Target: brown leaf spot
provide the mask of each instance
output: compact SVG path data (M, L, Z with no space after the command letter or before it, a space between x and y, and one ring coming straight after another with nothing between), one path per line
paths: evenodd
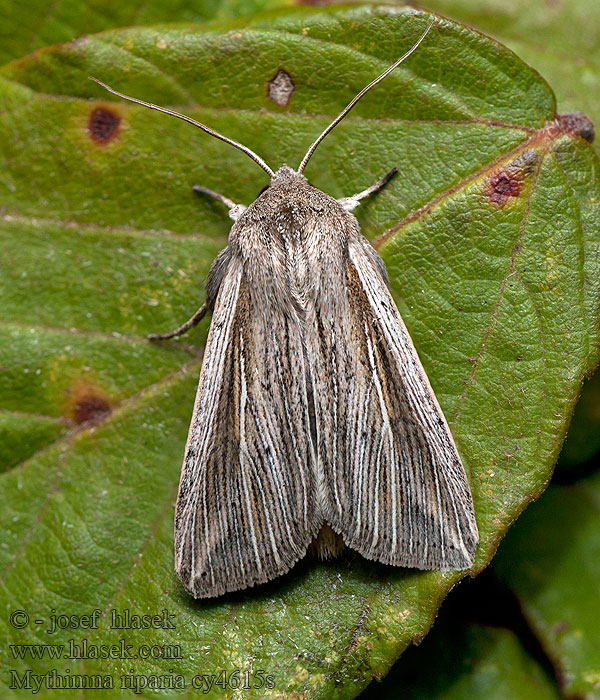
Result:
M594 141L595 133L594 125L590 118L581 112L577 112L558 116L558 122L562 131L571 135L580 137L591 143Z
M522 192L525 179L533 173L535 165L539 158L539 153L534 149L528 149L519 155L509 163L494 172L488 179L488 190L487 194L490 201L495 204L502 206L512 198L517 198Z
M111 411L111 405L105 393L98 386L86 378L77 380L67 392L66 401L66 412L74 423L78 425L91 422L97 422Z
M74 418L76 423L79 424L98 419L111 410L107 400L103 397L90 394L81 397L76 403L74 407Z
M285 70L279 69L273 78L267 84L267 96L271 101L280 106L284 107L288 105L295 91L295 85L293 79Z
M118 133L121 117L113 111L105 107L97 107L90 114L88 125L88 134L93 141L100 144L106 144L115 138Z
M521 191L522 182L510 174L506 170L502 169L491 177L489 181L489 197L491 201L502 206L510 197L518 197Z

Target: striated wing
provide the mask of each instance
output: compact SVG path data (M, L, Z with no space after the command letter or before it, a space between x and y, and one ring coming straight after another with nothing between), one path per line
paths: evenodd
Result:
M239 260L233 257L223 278L216 302L200 377L194 413L187 443L175 516L175 568L187 590L196 597L209 597L267 581L287 571L303 555L322 523L315 486L304 363L300 330L295 319L267 310L259 314L252 312L251 294Z
M472 565L478 538L471 495L464 470L448 426L382 275L381 262L365 238L350 241L344 288L327 295L316 314L317 341L311 345L311 361L318 404L319 454L322 474L324 519L342 536L346 544L368 558L391 564L428 569L466 568Z

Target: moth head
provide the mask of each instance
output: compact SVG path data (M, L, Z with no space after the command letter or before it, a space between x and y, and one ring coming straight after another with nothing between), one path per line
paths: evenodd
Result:
M293 181L303 180L307 179L303 175L284 163L271 177L271 181L270 185L281 185Z
M89 78L111 93L123 99L181 119L199 128L215 138L219 139L245 153L271 177L271 184L301 176L308 162L318 146L327 135L337 126L360 99L376 85L388 75L416 50L427 34L435 20L431 20L424 32L411 48L381 74L358 93L342 111L327 127L318 137L309 148L296 171L286 165L282 165L276 172L272 170L263 159L246 146L223 135L187 116L145 101L125 95L113 89L99 80L91 76Z

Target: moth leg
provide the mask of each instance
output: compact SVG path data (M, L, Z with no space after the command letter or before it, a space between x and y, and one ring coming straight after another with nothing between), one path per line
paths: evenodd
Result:
M199 185L194 185L192 188L195 192L209 196L224 204L229 209L229 216L234 222L238 219L247 207L241 204L235 204L233 201L221 194Z
M148 335L148 340L163 340L179 336L185 333L192 328L197 325L207 312L208 306L206 301L189 320L176 329L170 332L162 334L152 334Z
M377 192L398 172L398 168L393 168L392 170L368 188L352 196L343 198L337 200L346 211L351 211L359 205L361 200Z

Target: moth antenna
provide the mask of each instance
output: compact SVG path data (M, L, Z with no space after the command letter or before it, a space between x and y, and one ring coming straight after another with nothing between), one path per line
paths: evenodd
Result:
M388 75L416 50L428 33L435 20L431 20L425 31L410 49L380 75L360 91L344 109L329 125L319 136L309 148L300 165L297 172L302 173L311 157L318 146L323 140L342 120L360 99L370 90Z
M123 99L146 107L178 118L191 124L199 128L210 135L236 148L246 154L266 172L271 177L275 173L260 157L247 147L235 141L224 136L195 120L187 116L174 111L121 93L113 89L96 78L89 76L88 78L98 84L109 92Z

